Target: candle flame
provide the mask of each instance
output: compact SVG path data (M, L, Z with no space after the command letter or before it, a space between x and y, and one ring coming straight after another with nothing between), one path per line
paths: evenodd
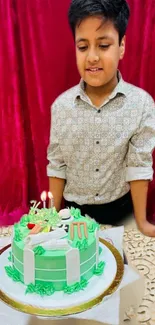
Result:
M51 199L53 198L53 196L51 192L48 192L48 198Z
M42 201L46 201L47 195L46 196L46 191L44 191L40 194L42 195L40 196Z

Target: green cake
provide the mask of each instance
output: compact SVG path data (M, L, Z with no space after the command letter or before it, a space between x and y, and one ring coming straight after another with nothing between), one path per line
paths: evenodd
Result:
M63 291L67 294L81 290L87 287L88 282L93 275L102 275L105 264L103 260L99 262L99 255L102 249L99 246L99 236L98 238L99 225L93 220L87 217L82 216L79 209L72 208L61 210L58 214L55 208L45 209L47 208L39 209L38 204L34 203L28 214L23 216L19 223L15 224L13 229L12 244L12 252L9 258L11 265L5 267L7 274L15 281L22 282L26 287L26 293L36 293L42 295L50 295L57 291Z

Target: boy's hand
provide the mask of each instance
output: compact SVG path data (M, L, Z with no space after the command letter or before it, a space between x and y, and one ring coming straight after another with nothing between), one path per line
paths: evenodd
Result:
M137 181L132 181L130 182L131 192L134 209L134 213L139 230L145 235L149 237L155 237L155 225L153 225L147 221L146 213L147 209L147 201L148 189L149 181L147 180L135 180Z
M146 220L144 221L139 224L138 225L139 230L146 236L153 237L155 237L155 225L153 225Z

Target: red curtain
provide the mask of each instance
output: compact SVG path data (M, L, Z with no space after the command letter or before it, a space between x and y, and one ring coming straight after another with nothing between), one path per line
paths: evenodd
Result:
M50 117L50 105L59 94L79 81L79 76L76 69L73 40L66 18L70 0L61 0L57 1L51 0L29 0L25 1L17 0L0 0L0 110L1 114L0 125L0 225L12 224L19 219L21 215L27 211L30 200L39 200L40 193L48 187L48 180L46 176L46 151L49 139ZM124 77L128 81L145 89L155 98L154 80L155 66L153 61L155 56L155 45L154 41L155 29L155 11L154 0L129 0L132 14L127 35L127 50L125 58L120 67ZM152 181L149 191L148 210L151 217L155 211L155 203L153 203L153 196L155 192L155 181Z

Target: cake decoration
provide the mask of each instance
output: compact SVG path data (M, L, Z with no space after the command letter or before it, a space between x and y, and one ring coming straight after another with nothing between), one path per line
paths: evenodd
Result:
M35 255L43 255L45 253L45 249L41 246L36 246L33 250Z
M68 208L67 209L63 209L59 212L60 218L61 216L61 220L68 220L72 218L70 214L70 212Z
M60 226L58 227L64 229L68 234L69 228L69 224L63 223L59 225Z
M75 248L71 248L70 250L66 252L66 267L67 273L66 271L67 282L67 286L72 285L78 282L80 282L80 260L79 249Z
M95 229L96 244L96 268L98 266L99 260L99 248L98 250L99 244L99 230L97 229Z
M30 234L30 235L34 234L38 234L41 230L42 229L41 225L37 224L31 229Z
M29 223L27 225L28 229L30 229L30 230L34 228L35 226L35 224Z
M79 209L77 208L75 208L71 207L70 213L72 214L70 215L74 217L74 219L80 219L81 217L81 213Z
M23 237L21 231L17 228L15 228L15 232L14 237L15 241L19 242L20 241L21 241Z
M11 265L9 268L6 268L7 275L15 281L20 282L26 286L25 290L27 294L31 294L50 295L57 291L63 291L69 294L80 290L84 290L93 276L100 276L104 271L105 264L100 257L102 250L99 241L99 226L96 221L88 217L83 217L79 209L73 208L62 209L59 213L55 209L54 204L53 195L44 191L41 195L41 200L44 208L39 208L41 202L32 201L28 215L23 215L19 223L15 224L13 228L12 245L12 249L10 261ZM46 208L46 199L50 200L49 204L50 208Z
M81 281L76 283L72 285L68 285L64 287L64 293L71 294L75 292L77 292L81 290L83 290L87 287L88 283L88 281L86 279L82 278L81 277Z
M86 222L72 222L71 226L70 227L70 236L73 241L74 237L74 229L77 225L77 230L78 238L81 239L82 239L81 226L85 227L84 228L84 235L87 239L88 238L87 227L87 226Z
M68 240L66 239L52 239L52 240L42 243L42 247L47 250L69 250L71 247L71 245L70 245Z
M43 282L45 283L39 282L38 283L34 285L33 283L32 285L32 283L28 285L25 293L28 294L34 294L32 293L38 294L42 297L47 296L51 296L55 291L53 285L54 284L47 282L49 283Z
M106 262L103 261L99 262L99 263L94 269L94 274L98 276L102 275L103 271L104 271L105 263Z
M5 270L8 276L15 282L20 282L21 281L19 272L14 268L10 266L5 266Z
M50 225L46 225L43 229L42 232L46 232L44 233L49 232L50 232L54 230Z
M9 252L8 261L11 262L12 262L12 254L13 253Z
M34 251L30 249L25 246L23 254L23 261L24 277L24 281L25 285L27 285L31 283L35 284L35 255Z
M83 240L73 242L74 247L78 248L81 252L81 250L86 250L88 247L88 243L87 239L83 239Z
M65 231L65 230L59 228L53 231L48 233L44 233L32 234L28 235L25 239L25 245L34 246L34 245L38 245L42 243L46 242L52 239L60 239L66 236L68 234Z

